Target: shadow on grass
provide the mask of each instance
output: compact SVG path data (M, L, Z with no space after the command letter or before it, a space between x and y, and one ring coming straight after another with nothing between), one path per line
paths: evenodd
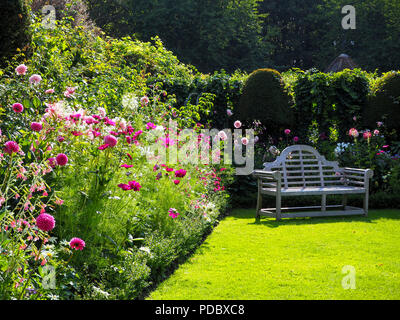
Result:
M400 219L400 210L393 209L381 210L374 210L370 211L368 217L362 216L347 216L325 217L299 218L285 218L279 221L276 221L275 218L267 218L262 216L260 220L256 220L255 215L256 209L238 209L230 216L236 219L242 219L253 220L247 224L250 225L262 225L267 226L271 228L276 228L281 226L292 225L308 225L319 224L345 222L353 222L376 223L375 220L386 219L396 220Z

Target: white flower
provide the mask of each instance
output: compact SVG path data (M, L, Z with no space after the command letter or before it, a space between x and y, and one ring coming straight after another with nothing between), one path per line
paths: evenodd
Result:
M123 107L132 111L134 111L138 108L139 104L138 99L133 93L126 93L122 98L122 105Z

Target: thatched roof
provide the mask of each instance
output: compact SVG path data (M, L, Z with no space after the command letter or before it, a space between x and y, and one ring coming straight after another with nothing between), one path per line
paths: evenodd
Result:
M341 54L333 61L325 71L326 73L331 72L337 72L341 71L345 69L351 69L351 70L356 68L359 66L346 54Z

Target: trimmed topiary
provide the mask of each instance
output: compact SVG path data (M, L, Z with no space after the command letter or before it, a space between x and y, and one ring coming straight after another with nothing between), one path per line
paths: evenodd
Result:
M273 132L281 126L293 124L293 115L290 108L290 98L281 75L278 71L271 69L259 69L252 72L249 76L245 84L236 111L235 109L236 117L242 121L249 122L256 120L260 120L269 130Z
M365 124L370 127L376 126L376 122L384 120L385 125L389 131L396 130L398 135L400 132L400 72L393 71L383 75L383 77L377 80L372 89L372 93L369 98L364 113Z

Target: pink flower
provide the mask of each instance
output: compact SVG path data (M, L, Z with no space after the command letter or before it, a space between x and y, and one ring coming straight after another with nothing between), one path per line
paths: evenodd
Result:
M155 127L157 126L153 123L150 122L146 124L146 129L148 130L157 128Z
M352 128L349 130L349 135L355 138L357 138L359 135L358 131L356 130L358 129Z
M180 178L182 178L186 176L187 172L187 171L183 169L178 169L180 170L176 170L175 173L175 177ZM169 171L168 169L170 168L167 168L168 173Z
M56 160L57 164L61 166L65 166L67 164L68 160L68 159L67 155L66 155L62 153L56 156Z
M388 146L390 145L385 145L381 147L384 148L385 148L385 149L390 147Z
M106 136L105 136L104 140L105 144L110 145L108 146L112 147L116 146L118 141L116 137L112 135L108 135Z
M131 190L138 191L139 191L142 186L137 182L135 181L129 181L128 183L131 189Z
M19 75L25 75L27 71L27 69L28 69L26 65L22 64L18 66L15 70L18 76Z
M104 144L102 145L97 149L101 150L104 150L108 148L110 146L108 144Z
M227 109L227 114L229 117L233 115L233 112L229 109Z
M377 126L380 127L383 125L383 122L377 122Z
M380 134L380 131L376 129L374 131L374 135L377 136Z
M42 124L37 122L32 122L31 124L31 128L33 131L40 132L43 128Z
M218 134L219 138L224 141L228 138L226 133L224 131L220 131Z
M179 215L179 214L175 208L170 208L168 211L170 217L172 217L174 219L178 217Z
M125 191L127 191L131 190L131 187L129 185L125 184L118 184L118 187Z
M8 154L10 154L15 153L19 151L19 145L14 141L9 141L5 143L5 148L4 152Z
M295 136L293 139L293 140L296 144L299 140L299 137Z
M46 232L51 231L55 226L55 221L54 217L46 213L41 213L36 219L36 224L39 229Z
M132 165L123 164L122 166L121 164L121 167L126 168L131 168L134 166Z
M146 106L149 102L149 98L146 96L145 96L141 98L140 101L142 105Z
M57 138L58 142L62 142L66 139L62 136L58 136Z
M247 145L249 142L248 138L244 137L241 139L241 141L243 145Z
M23 112L24 109L22 104L20 103L16 103L12 105L12 108L15 113L19 113Z
M241 128L242 124L239 120L238 120L234 122L234 127L237 129Z
M370 139L372 135L370 131L365 131L363 134L363 138L366 140Z
M57 163L55 158L50 158L49 157L48 162L51 168L55 168L57 164Z
M33 75L29 78L29 82L32 84L36 84L35 85L40 83L42 81L42 77L39 75L35 74Z
M75 237L70 240L69 244L71 248L72 249L79 250L83 250L85 247L85 241L79 238L75 238Z
M285 129L284 132L287 136L288 135L291 133L291 130L289 129Z
M52 94L56 91L53 89L49 89L45 91L45 94Z
M175 185L178 185L180 182L180 180L175 180L173 181Z

